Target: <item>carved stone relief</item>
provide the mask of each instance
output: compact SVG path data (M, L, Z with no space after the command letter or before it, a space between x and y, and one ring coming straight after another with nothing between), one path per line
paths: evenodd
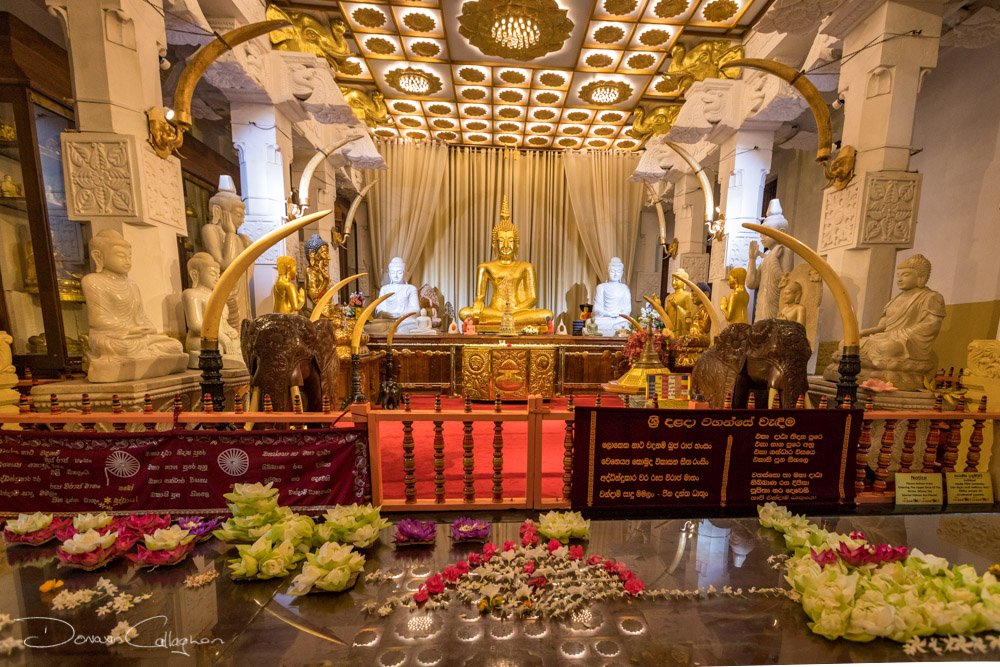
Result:
M856 179L850 186L840 191L829 189L824 193L824 208L819 241L820 253L837 248L866 246L883 244L909 248L913 243L922 174L899 171L867 172L863 182Z
M88 220L107 217L138 219L139 215L137 189L138 180L134 137L112 133L62 133L61 140L66 169L65 176L68 218L72 220Z
M1000 340L973 340L968 344L967 369L968 374L985 378L1000 379Z
M183 197L183 185L179 160L172 156L164 160L156 156L147 145L142 150L143 171L142 175L143 187L143 216L146 220L174 227L186 232L186 224Z
M728 242L728 234L723 240L714 242L711 247L711 253L709 273L709 280L713 282L726 279L728 271L725 261L726 251L726 245Z
M863 184L856 178L848 187L842 190L827 189L824 193L823 213L819 238L819 253L852 245L857 237L857 231L860 214L860 198Z
M760 20L755 27L755 31L762 33L811 33L817 30L822 20L841 4L841 0L776 0Z
M866 244L888 244L906 246L912 245L918 204L921 175L916 173L902 172L874 172L867 174L865 186L866 191L863 228L861 240Z
M709 275L709 266L710 258L709 253L692 253L682 253L679 258L679 266L687 271L690 277L693 282L707 282Z
M775 122L784 122L794 120L808 107L807 102L787 82L759 70L749 70L744 74L743 87L743 115L749 120Z

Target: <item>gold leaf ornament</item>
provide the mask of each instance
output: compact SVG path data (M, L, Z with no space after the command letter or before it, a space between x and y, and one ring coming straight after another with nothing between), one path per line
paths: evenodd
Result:
M551 72L541 74L539 80L542 85L550 87L559 87L565 84L567 79L563 75Z
M521 72L514 70L505 70L500 73L500 79L507 83L515 85L524 83L526 79L525 75Z
M703 13L707 20L713 22L723 22L735 16L739 9L739 5L733 0L714 0L704 8Z
M543 92L536 95L535 99L542 104L553 104L558 102L561 97L557 94L549 92Z
M689 6L688 0L659 0L654 6L653 12L658 18L667 19L676 16L686 11Z
M603 6L606 12L613 15L620 16L628 15L635 10L638 4L637 0L604 0Z
M570 35L574 25L568 17L568 10L564 9L554 0L470 0L461 5L462 12L458 18L460 35L465 38L485 55L502 57L520 61L529 61L561 49ZM518 41L504 40L502 26L505 20L533 27L528 33L530 38Z
M387 18L382 12L374 8L368 7L363 7L354 10L351 15L357 24L369 28L379 28L386 24Z
M605 68L612 64L613 60L611 57L603 53L595 53L588 56L585 61L588 66L596 68Z
M411 30L415 32L419 32L426 33L434 31L436 27L436 21L430 15L419 12L410 12L403 17L403 24Z
M647 46L654 47L659 46L667 42L671 36L668 31L660 29L652 29L642 33L639 39L641 43Z
M388 85L401 92L407 94L418 94L422 96L428 96L433 95L441 91L443 87L442 81L432 72L410 67L389 70L385 75L385 80ZM408 77L414 76L422 78L426 81L427 89L419 92L409 90L402 85L401 81Z
M433 42L420 41L411 44L410 48L413 53L419 57L430 58L437 56L442 51L439 45Z
M367 49L373 53L380 55L390 55L396 51L396 48L392 41L381 37L372 37L365 40L365 45Z
M630 69L643 70L652 67L655 63L655 57L650 54L637 54L630 56L627 62Z
M612 44L621 40L624 36L624 30L617 26L612 25L599 28L593 33L593 38L598 42L605 44Z

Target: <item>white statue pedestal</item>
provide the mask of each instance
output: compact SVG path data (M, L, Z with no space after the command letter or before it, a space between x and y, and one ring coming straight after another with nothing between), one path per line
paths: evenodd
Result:
M189 361L188 353L179 353L153 357L127 358L91 359L87 377L94 382L102 384L126 385L175 374L186 369ZM132 381L118 382L113 381L123 375L136 379Z
M161 377L122 382L94 383L86 379L55 382L33 387L31 393L32 403L38 412L45 413L50 409L50 394L56 394L63 412L80 412L84 393L88 394L93 412L111 412L113 395L118 394L124 412L142 412L144 405L144 398L147 393L151 396L154 412L167 412L173 409L174 395L180 395L182 410L187 411L201 409L201 371L189 370L184 372ZM223 369L222 373L226 402L226 410L232 410L235 398L243 396L249 386L250 377L246 369Z
M930 391L893 391L891 392L874 392L873 397L874 410L930 410L934 409L935 397ZM809 397L813 407L817 406L821 397L826 396L831 406L835 404L837 389L836 383L818 376L809 376ZM863 407L869 393L866 389L859 388L857 393L858 399L856 407Z

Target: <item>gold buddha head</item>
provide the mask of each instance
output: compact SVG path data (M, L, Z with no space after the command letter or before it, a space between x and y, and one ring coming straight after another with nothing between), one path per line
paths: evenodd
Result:
M519 234L517 228L512 221L508 201L505 194L502 203L500 219L493 227L491 236L494 255L504 261L511 261L516 259L519 249Z
M294 280L297 276L297 263L294 257L288 256L281 256L277 258L277 271L280 277L290 280Z

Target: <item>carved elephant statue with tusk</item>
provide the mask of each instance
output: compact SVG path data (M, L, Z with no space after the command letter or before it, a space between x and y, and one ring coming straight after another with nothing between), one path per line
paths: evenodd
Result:
M782 408L793 408L798 397L807 392L807 365L811 352L804 326L796 322L774 319L765 319L752 324L732 324L717 336L714 343L696 362L692 375L692 394L703 395L713 409L722 409L727 392L732 391L732 408L745 408L751 391L755 393L757 407L766 407L767 389L780 390Z
M329 396L332 404L336 405L336 383L339 366L335 348L335 334L331 320L324 319L314 322L298 314L274 313L243 321L241 329L242 354L251 377L251 411L262 409L263 395L270 395L274 411L292 411L294 394L301 395L303 411L318 412L322 410L323 396Z

